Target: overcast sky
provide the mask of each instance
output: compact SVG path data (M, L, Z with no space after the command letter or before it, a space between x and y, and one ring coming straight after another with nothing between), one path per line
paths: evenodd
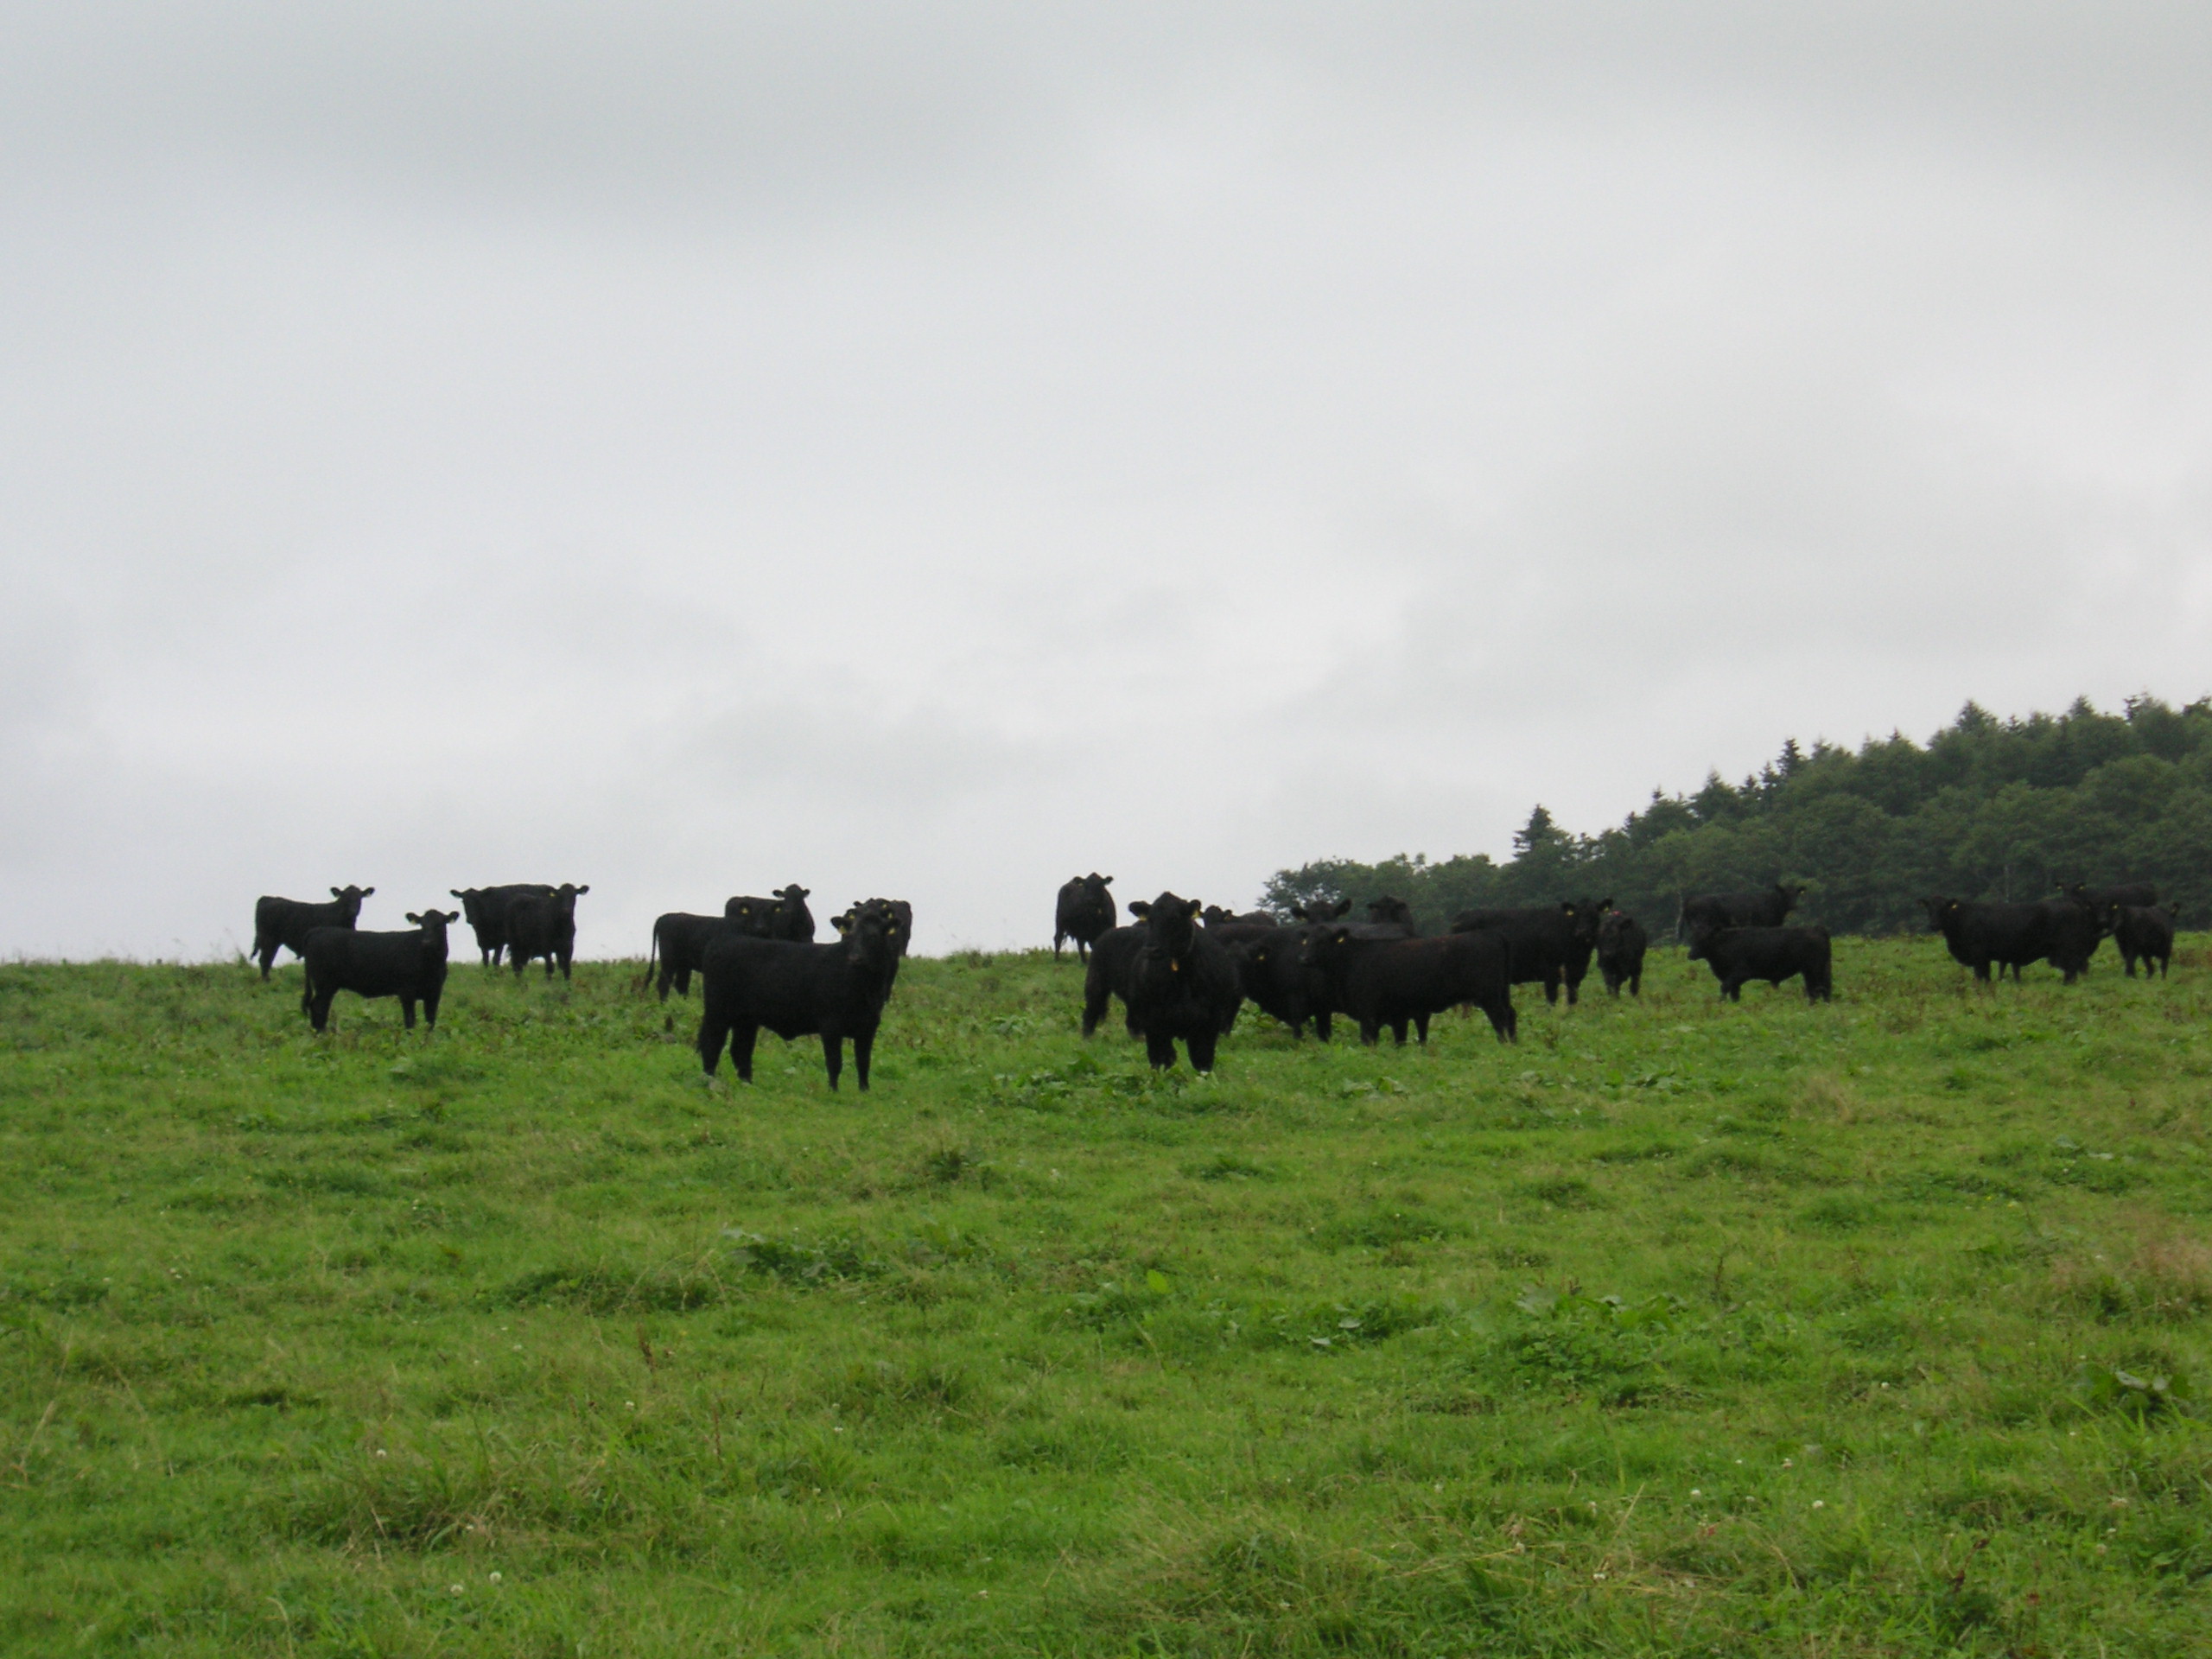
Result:
M1044 942L1058 882L1096 868L1120 890L1249 904L1271 870L1319 856L1503 852L1535 801L1580 830L1800 741L1936 729L1970 696L2000 713L2212 690L2212 11L2174 5L1164 5L75 3L0 8L0 953L206 957L247 940L254 897L373 882L366 927L474 883L576 880L585 954L641 953L652 915L800 880L823 913L871 893L911 899L921 950Z

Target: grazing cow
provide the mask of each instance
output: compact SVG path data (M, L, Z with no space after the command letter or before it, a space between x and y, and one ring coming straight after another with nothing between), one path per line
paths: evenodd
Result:
M520 977L531 960L544 959L546 978L552 978L556 960L563 980L569 979L575 938L575 907L577 898L589 891L589 887L564 883L547 895L522 894L509 902L505 916L508 962L517 977Z
M639 988L654 981L658 961L658 999L665 1002L672 982L678 995L688 998L691 976L700 968L706 946L730 925L725 917L668 912L657 918L653 927L647 968Z
M2163 907L2120 904L2112 907L2111 933L2122 957L2126 976L2135 976L2138 960L2142 962L2145 979L2149 976L2154 963L2160 978L2167 976L2178 905Z
M1384 895L1369 900L1366 906L1370 923L1380 925L1395 925L1404 929L1408 937L1418 936L1419 929L1410 906L1405 900L1393 896Z
M433 910L405 916L416 928L407 931L359 931L348 925L316 928L304 942L305 983L301 1006L316 1033L325 1032L334 993L347 989L366 999L396 995L400 1001L405 1028L414 1028L418 1001L427 1024L434 1030L448 969L447 925L461 918L461 913Z
M2009 966L2017 982L2023 965L2046 959L2062 972L2063 982L2071 985L2087 969L2102 935L2095 913L2089 907L2069 898L2031 903L1975 902L1937 895L1922 899L1931 925L1942 934L1953 959L1972 969L1978 982L1989 982L1993 963L1999 976Z
M1608 993L1617 997L1624 983L1632 995L1640 996L1641 973L1648 942L1644 928L1631 916L1618 910L1606 909L1599 922L1595 956Z
M1196 925L1201 904L1163 891L1145 910L1146 942L1136 952L1128 973L1126 999L1130 1025L1143 1034L1151 1065L1160 1070L1174 1065L1176 1039L1183 1039L1194 1071L1211 1071L1219 1037L1233 1025L1243 995L1237 975L1225 946Z
M1569 1006L1578 1003L1580 984L1586 976L1603 913L1611 906L1610 899L1564 901L1554 906L1476 910L1461 912L1451 923L1453 933L1488 931L1498 934L1510 948L1513 983L1541 982L1548 1002L1555 1006L1563 982Z
M1238 914L1219 906L1207 906L1202 913L1201 921L1210 930L1231 925L1252 927L1272 928L1279 925L1277 918L1270 912L1262 911Z
M1466 930L1440 938L1361 938L1355 929L1338 924L1308 930L1303 954L1325 977L1331 1002L1358 1021L1363 1043L1374 1046L1385 1025L1402 1047L1409 1020L1425 1046L1431 1016L1454 1006L1471 1004L1483 1007L1500 1042L1517 1041L1517 1017L1510 999L1512 953L1508 942L1495 931Z
M1763 890L1700 895L1689 898L1681 906L1681 925L1685 938L1699 931L1728 927L1776 927L1783 925L1806 889L1804 884L1777 884Z
M1057 893L1053 955L1059 959L1065 940L1073 939L1080 963L1087 963L1094 942L1116 925L1117 906L1109 887L1115 878L1094 873L1073 878L1061 887Z
M820 1036L830 1088L837 1090L843 1065L843 1044L849 1037L860 1090L869 1089L873 1045L884 1007L894 952L887 934L887 908L872 900L835 919L839 938L828 944L763 939L728 929L708 946L702 966L702 1019L696 1046L705 1073L714 1077L726 1041L741 1081L752 1082L753 1053L759 1031L764 1027L788 1040L810 1033Z
M1291 1028L1295 1038L1302 1040L1306 1023L1310 1020L1319 1041L1331 1040L1332 1007L1325 977L1319 968L1304 958L1307 928L1276 929L1232 947L1243 994L1263 1012Z
M1694 937L1688 955L1689 960L1706 960L1719 982L1722 997L1739 1002L1742 984L1752 979L1764 980L1777 988L1788 978L1802 975L1808 1001L1830 1000L1832 986L1830 935L1825 926L1703 928Z
M551 897L556 889L546 884L508 884L488 887L450 891L451 895L461 900L464 913L472 928L479 947L481 965L491 969L499 966L506 944L505 913L513 899L524 896Z
M297 901L276 896L262 896L256 904L253 957L258 958L261 978L268 980L276 954L281 946L303 957L305 939L311 931L326 927L350 930L355 927L363 899L376 889L351 885L343 889L333 886L331 902Z
M816 938L816 923L804 901L811 891L795 883L772 892L772 897L736 896L726 900L724 917L748 936L797 943L810 943Z

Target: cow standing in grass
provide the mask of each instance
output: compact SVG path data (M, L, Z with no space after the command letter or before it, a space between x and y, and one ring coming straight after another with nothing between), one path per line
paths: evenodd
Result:
M1648 944L1646 931L1635 918L1622 911L1607 909L1599 922L1595 956L1608 992L1617 998L1624 983L1632 996L1640 996L1641 973Z
M326 1031L334 993L349 990L366 999L394 995L400 1000L405 1028L414 1029L418 1001L429 1027L435 1029L448 968L447 925L461 918L461 913L433 910L405 918L416 927L411 931L359 931L349 927L321 927L310 933L305 943L305 984L301 1006L316 1033Z
M1512 957L1508 941L1490 931L1462 931L1435 938L1357 938L1357 930L1338 924L1308 929L1303 949L1306 962L1321 969L1332 1004L1358 1021L1362 1042L1373 1046L1385 1026L1402 1047L1409 1022L1426 1046L1431 1016L1455 1006L1471 1005L1483 1008L1500 1043L1517 1041L1517 1014L1511 1002Z
M494 969L500 964L507 940L505 920L508 907L515 899L527 896L550 897L556 889L546 884L507 884L487 887L448 891L460 900L480 950L480 966Z
M552 978L556 961L563 980L570 978L575 931L575 909L577 898L589 892L589 887L564 883L545 896L529 894L519 896L507 906L505 919L509 963L518 979L532 960L544 959L546 978Z
M1060 887L1056 897L1055 929L1052 948L1055 960L1059 959L1065 941L1073 940L1081 963L1087 964L1094 943L1116 925L1116 904L1109 889L1114 878L1094 873L1072 878Z
M688 998L691 976L699 969L706 946L730 925L724 917L669 912L658 918L654 923L646 971L639 987L653 982L657 971L658 1000L666 1001L672 983L678 995Z
M704 1072L715 1076L726 1042L741 1080L751 1083L757 1033L763 1026L788 1040L810 1033L820 1036L830 1088L836 1090L843 1066L843 1042L850 1039L859 1090L869 1089L873 1044L894 969L895 955L887 933L893 913L883 901L868 901L836 919L839 939L827 944L760 938L729 930L709 946L702 965L702 1016L697 1046Z
M1511 950L1513 982L1541 982L1548 1002L1555 1006L1563 983L1569 1006L1576 1004L1596 942L1601 915L1611 906L1610 899L1564 901L1553 906L1473 910L1459 913L1452 922L1452 932L1489 931L1503 938Z
M257 899L252 957L258 959L261 978L268 980L274 958L280 948L289 949L296 956L303 957L306 939L315 930L327 927L351 930L355 927L364 899L374 893L375 888L349 885L343 889L333 886L329 902L299 901L267 895Z
M1688 955L1689 961L1706 960L1717 977L1723 998L1740 1002L1742 985L1751 980L1764 980L1777 988L1788 978L1802 975L1808 1001L1829 1000L1832 989L1832 953L1830 935L1825 927L1814 925L1796 927L1701 928L1693 938Z
M1128 967L1126 997L1131 1027L1144 1034L1149 1061L1158 1070L1174 1065L1176 1040L1183 1041L1194 1071L1211 1071L1219 1037L1233 1025L1243 994L1226 947L1197 925L1201 904L1163 891L1144 911L1146 939Z
M2139 959L2147 979L2154 965L2161 979L2166 976L2171 954L2177 906L2115 905L2111 911L2111 933L2120 953L2126 976L2135 976Z
M1922 899L1931 925L1942 933L1953 959L1972 969L1978 982L1988 982L1993 964L1999 978L2009 966L2017 983L2024 965L2047 959L2062 972L2064 983L2072 984L2087 969L2103 933L2095 913L2086 905L2069 898L2032 903L1979 902L1938 895Z

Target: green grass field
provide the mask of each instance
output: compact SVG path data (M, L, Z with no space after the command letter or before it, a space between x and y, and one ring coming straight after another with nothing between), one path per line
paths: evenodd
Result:
M37 1655L1350 1654L2159 1655L2212 1649L2212 952L2189 938L2168 984L2124 981L2107 950L2088 982L1975 991L1935 942L1839 942L1834 1006L1758 987L1723 1007L1705 969L1657 953L1643 999L1551 1012L1523 987L1519 1047L1454 1014L1429 1052L1297 1045L1248 1009L1213 1080L1150 1074L1116 1021L1089 1046L1075 1036L1081 969L1037 954L910 963L885 1024L873 1094L826 1092L817 1046L765 1041L759 1085L702 1088L688 1039L697 1007L636 995L633 963L580 965L573 988L455 969L437 1034L402 1035L395 1004L340 997L331 1038L306 1032L295 967L266 987L240 967L0 965L0 1647Z

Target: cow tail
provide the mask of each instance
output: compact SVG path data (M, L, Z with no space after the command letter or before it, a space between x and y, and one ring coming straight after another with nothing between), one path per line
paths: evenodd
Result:
M641 993L650 987L653 979L659 941L658 925L657 921L652 930L652 943L650 946L647 966L643 976L637 984L636 989Z

